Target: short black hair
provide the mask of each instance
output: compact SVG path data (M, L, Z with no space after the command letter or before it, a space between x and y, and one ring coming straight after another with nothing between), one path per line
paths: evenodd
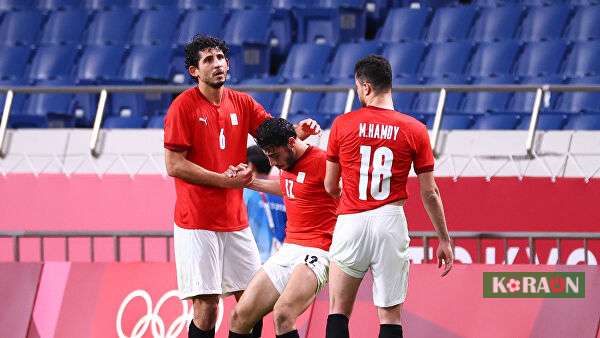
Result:
M256 145L247 148L247 161L253 164L259 174L264 174L266 175L270 173L271 168L269 160L262 150Z
M382 56L371 54L359 60L355 65L354 74L355 72L355 77L361 81L369 82L373 87L376 93L379 93L390 90L392 86L392 73L391 66L387 59Z
M258 146L264 150L280 146L287 146L290 137L297 137L293 124L282 118L272 118L266 120L258 127L256 139Z
M224 40L214 37L206 35L200 34L196 34L192 39L192 40L185 45L185 63L186 71L191 66L198 67L200 56L200 52L204 50L214 48L219 49L222 51L226 58L229 58L229 49ZM194 80L194 81L198 82L197 78L190 75Z

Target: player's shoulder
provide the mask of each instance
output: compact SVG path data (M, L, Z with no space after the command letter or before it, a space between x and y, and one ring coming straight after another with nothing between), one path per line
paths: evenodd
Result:
M193 104L196 102L196 98L198 94L197 91L197 87L191 87L180 93L172 102L171 106L174 107L184 106L188 105Z
M252 96L245 92L238 91L231 88L225 87L224 88L225 94L228 95L230 99L237 100L245 101L253 99L252 98Z

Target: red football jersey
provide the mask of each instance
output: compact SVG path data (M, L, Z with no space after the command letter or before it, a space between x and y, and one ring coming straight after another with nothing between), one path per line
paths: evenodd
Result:
M348 214L371 210L392 202L407 198L406 183L412 163L417 174L433 170L434 160L426 127L414 118L395 111L369 106L340 116L335 119L331 129L328 143L327 160L340 163L342 182L342 193L338 214Z
M336 221L336 210L338 206L338 200L330 196L324 189L324 182L326 167L326 154L323 150L310 146L290 169L280 171L280 186L283 193L287 216L286 235L285 242L300 245L328 250L331 243L333 231Z
M227 88L223 90L221 105L213 105L203 96L198 88L193 87L180 94L172 103L165 118L164 137L164 148L175 151L187 151L186 159L208 170L221 173L227 170L228 166L246 162L247 134L255 135L258 126L270 116L261 105L248 95ZM174 221L179 227L190 229L202 229L216 231L236 231L244 229L248 224L246 207L243 202L242 189L228 189L192 184L175 177L176 200Z

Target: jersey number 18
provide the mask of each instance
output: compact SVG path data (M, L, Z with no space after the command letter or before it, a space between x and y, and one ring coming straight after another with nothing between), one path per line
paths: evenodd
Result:
M393 152L388 147L379 147L374 151L372 164L373 168L371 176L370 195L376 200L385 200L390 194L390 179L392 175ZM359 187L359 200L367 200L367 189L369 178L369 169L371 165L371 159L372 147L364 145L360 147L361 161Z

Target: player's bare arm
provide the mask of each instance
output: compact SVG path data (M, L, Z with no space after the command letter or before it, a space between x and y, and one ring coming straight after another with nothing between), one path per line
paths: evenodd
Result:
M228 177L227 172L221 173L217 173L206 169L186 159L187 152L177 152L165 148L165 159L168 175L179 178L189 183L200 185L204 185L222 188L240 188L251 182L254 178L252 171L247 168L239 172L233 177Z
M449 273L452 268L454 257L452 249L450 237L447 229L442 202L439 190L434 179L433 172L426 172L418 175L420 190L420 194L425 208L430 219L431 220L438 235L439 243L436 255L438 259L438 267L441 267L443 260L445 267L443 274L442 272L442 277Z
M339 198L341 194L340 179L341 172L339 163L334 162L327 160L326 165L326 172L324 184L325 185L325 189L328 193L334 197Z
M256 191L258 191L275 195L282 196L281 186L278 181L274 180L264 179L255 179L250 183L246 187Z

